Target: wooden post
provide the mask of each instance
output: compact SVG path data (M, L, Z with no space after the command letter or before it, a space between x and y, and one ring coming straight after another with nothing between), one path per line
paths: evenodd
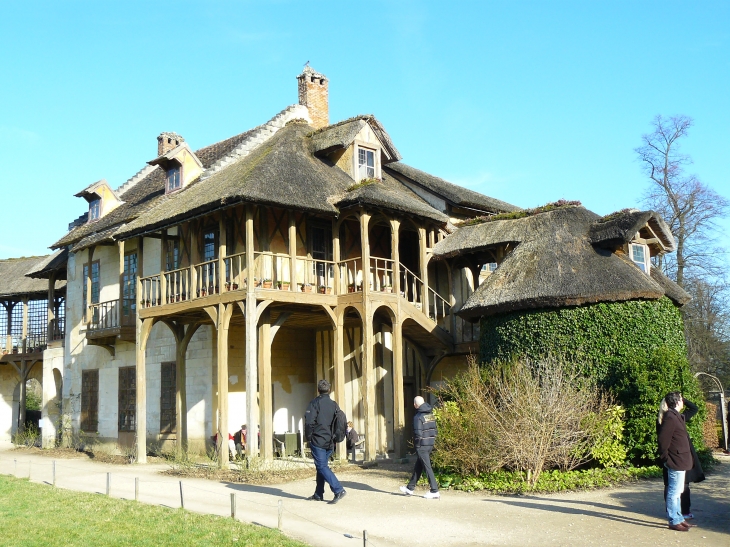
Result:
M198 327L194 323L185 327L181 327L181 336L176 341L176 408L177 416L176 423L177 427L178 447L187 454L188 446L187 411L186 380L186 353L188 345L193 335Z
M340 223L335 219L332 220L332 235L333 239L332 243L333 247L334 277L334 286L333 288L334 294L345 294L347 290L346 285L346 282L344 288L341 284L340 273L340 250L339 229Z
M197 242L197 229L192 221L188 223L188 230L190 250L190 276L189 299L193 299L198 297L197 288L197 271L195 266L199 261L199 248ZM182 231L180 235L182 236Z
M160 300L159 305L163 305L168 302L167 289L167 280L165 273L167 270L166 258L167 242L167 229L163 229L161 232L160 246L161 244L160 253L160 266L159 270L160 274Z
M22 300L22 349L22 353L27 353L28 322L29 302L29 296L24 296Z
M248 276L245 320L246 328L245 332L246 342L245 370L246 380L246 420L249 432L246 445L246 451L247 457L256 457L258 453L258 430L257 375L257 306L254 283L254 226L253 209L251 205L246 206L246 259Z
M92 267L93 257L95 246L89 246L88 251L87 276L85 280L86 286L86 300L84 304L84 316L86 325L88 330L91 320L90 308L92 296Z
M289 259L290 263L290 291L296 291L296 266L297 245L296 222L296 215L295 211L290 210L288 214L288 249L290 257Z
M221 304L218 307L217 344L218 392L218 427L220 446L218 464L220 468L228 467L229 455L228 436L229 432L228 419L228 384L229 380L228 376L228 333L230 313L232 311L231 305Z
M393 346L392 350L393 356L393 394L394 400L393 404L394 446L396 457L400 458L404 457L406 448L405 429L405 408L403 378L403 347L402 324L402 317L398 313L393 323Z
M50 344L50 342L54 340L55 310L55 279L56 275L55 272L50 272L49 276L48 285L47 315L47 334L46 345Z
M227 224L225 214L221 211L219 222L219 239L218 262L218 277L219 293L223 293L224 291L226 281L225 258L227 255Z
M362 265L362 283L363 301L366 302L370 292L370 282L371 278L370 273L370 259L369 236L369 225L370 215L364 212L363 211L360 215L361 245Z
M390 221L391 229L391 257L393 261L393 270L392 274L393 278L392 283L393 291L396 295L400 295L400 274L399 251L399 233L400 221L395 219Z
M333 354L334 376L334 388L336 400L340 407L344 410L346 401L345 394L344 344L345 335L344 330L344 311L336 310L336 324L333 329ZM346 443L338 443L336 450L337 458L341 460L346 459Z
M125 244L125 240L120 240L118 243L118 262L119 284L118 323L121 328L123 323L124 303L124 266ZM137 283L134 278L131 283ZM130 313L133 310L129 309ZM142 277L139 274L138 277Z
M2 303L6 309L7 322L6 341L6 351L11 354L13 350L12 333L12 312L16 304L12 302Z
M138 289L136 293L137 304L135 345L136 353L136 432L137 454L137 463L147 463L146 446L146 363L145 358L147 335L151 327L151 319L143 320L138 316L141 309L141 282L138 282ZM144 276L144 238L139 236L137 249L138 281Z
M419 263L420 269L419 276L422 281L422 290L421 299L422 311L428 318L429 314L428 270L427 266L428 262L427 251L427 233L425 228L421 227L418 229L419 239Z
M370 260L369 237L369 223L370 217L369 213L362 212L360 218L363 270L363 318L362 327L363 331L362 376L363 394L363 403L365 411L365 461L374 460L376 456L376 416L375 375L373 353L373 322L370 298Z
M271 373L271 347L272 343L271 332L271 316L268 309L263 312L260 322L259 331L259 359L258 364L260 417L261 429L261 439L260 456L266 460L273 460L273 415Z

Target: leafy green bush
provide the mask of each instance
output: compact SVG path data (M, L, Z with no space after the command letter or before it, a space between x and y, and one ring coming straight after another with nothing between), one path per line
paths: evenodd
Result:
M612 405L601 414L593 414L590 418L594 441L590 449L590 456L602 467L619 467L625 463L627 456L626 449L623 443L624 420L625 410L619 405Z
M690 373L680 311L667 297L654 301L632 301L594 304L575 307L519 311L491 317L483 317L481 321L480 360L489 369L491 363L517 358L542 359L553 356L566 362L580 363L584 373L612 391L626 411L624 437L629 459L636 463L651 463L655 460L656 448L655 421L661 398L669 391L680 390L692 401L702 401L698 385ZM698 450L703 447L701 427L705 412L704 405L700 405L700 412L690 425L690 434Z
M439 470L435 471L436 477L441 487L465 491L487 491L504 494L539 493L546 493L570 490L583 490L613 486L625 482L651 478L657 478L662 476L661 468L654 466L639 468L596 468L580 470L564 471L555 470L542 472L532 486L526 479L526 474L520 472L498 471L471 476L463 476Z

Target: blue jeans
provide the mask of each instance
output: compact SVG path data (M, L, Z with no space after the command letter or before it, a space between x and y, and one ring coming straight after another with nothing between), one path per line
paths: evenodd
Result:
M324 483L327 482L335 496L344 490L335 475L329 467L328 462L333 451L324 449L313 445L310 446L316 469L316 485L315 494L321 497L324 495Z
M670 468L666 466L668 475L668 483L666 501L666 508L669 525L677 525L685 520L681 511L681 495L685 485L685 475L686 471L678 471Z

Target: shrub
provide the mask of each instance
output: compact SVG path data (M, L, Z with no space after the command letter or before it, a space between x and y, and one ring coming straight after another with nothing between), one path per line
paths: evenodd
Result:
M436 414L440 432L434 454L435 464L464 475L492 472L502 468L514 471L527 471L529 481L535 482L544 468L573 469L591 459L591 451L606 434L608 400L600 393L595 384L571 367L552 359L535 363L518 361L498 366L489 371L478 367L473 359L466 372L447 382L439 395L445 401Z
M590 449L591 458L604 468L623 466L627 457L626 449L623 443L624 420L625 410L619 405L611 405L605 409L603 413L592 414L589 418L589 426L593 431L593 443Z
M13 439L13 443L17 446L22 446L30 448L41 445L41 438L39 430L33 424L29 424L23 429L19 429L16 433Z

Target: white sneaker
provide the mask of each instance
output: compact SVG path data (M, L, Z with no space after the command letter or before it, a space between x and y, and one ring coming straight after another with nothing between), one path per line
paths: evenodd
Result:
M408 496L414 495L412 494L415 493L411 490L406 487L408 486L400 486L400 491L404 494Z
M427 492L423 497L426 499L440 499L440 492Z

